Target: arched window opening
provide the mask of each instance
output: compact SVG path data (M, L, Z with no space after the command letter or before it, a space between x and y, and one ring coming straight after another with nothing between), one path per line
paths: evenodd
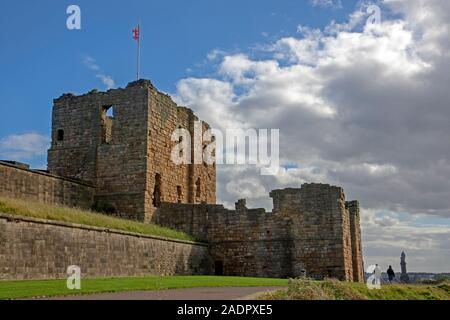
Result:
M161 191L161 176L160 174L156 174L155 179L155 183L153 195L153 205L155 208L159 208L161 205L161 200L162 196Z
M182 188L181 186L177 186L177 200L180 205L182 202Z
M196 197L199 198L201 197L201 183L200 178L198 178L195 184L196 188Z

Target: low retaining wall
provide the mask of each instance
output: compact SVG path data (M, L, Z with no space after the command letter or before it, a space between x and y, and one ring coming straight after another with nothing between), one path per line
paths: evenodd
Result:
M24 165L16 165L0 161L0 195L16 198L28 199L53 204L59 204L74 207L78 207L86 209L90 209L94 202L94 198L95 188L88 184L75 180L56 176L45 172L29 169Z
M213 265L206 244L155 237L94 227L38 219L15 216L0 213L0 279L6 280L37 279L67 279L67 266L76 265L81 268L81 277L113 277L159 275L203 275L212 273Z

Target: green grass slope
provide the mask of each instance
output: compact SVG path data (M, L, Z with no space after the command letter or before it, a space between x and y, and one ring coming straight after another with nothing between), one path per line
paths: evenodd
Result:
M66 280L48 280L0 281L0 300L11 299L76 295L111 292L118 292L150 290L157 290L183 288L208 287L246 287L269 286L287 286L289 280L279 279L251 278L231 277L202 276L174 276L170 277L151 277L129 278L81 279L81 290L68 290L66 284Z
M375 289L371 290L366 285L332 280L317 281L305 279L306 280L291 280L287 289L265 294L259 298L263 300L450 300L450 282L443 282L434 284L420 285L384 285L380 290Z
M41 203L32 201L15 199L4 197L0 197L0 213L3 213L28 217L79 224L136 233L153 236L163 237L181 240L195 241L195 238L187 234L151 224L146 224L134 221L123 219L113 217L89 211L79 209Z

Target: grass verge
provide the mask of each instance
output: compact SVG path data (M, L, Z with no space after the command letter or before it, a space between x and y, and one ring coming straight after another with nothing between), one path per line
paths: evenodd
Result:
M187 234L166 228L151 224L146 224L129 220L117 218L89 211L61 206L56 205L52 205L26 200L15 199L4 197L0 197L0 212L8 214L17 215L35 218L72 223L118 230L153 236L157 236L181 240L195 241L199 240Z
M330 279L322 281L317 281L306 279L291 280L287 289L265 294L260 297L261 300L450 300L450 282L445 282L426 285L385 285L379 290L369 290L366 285L357 283L343 282L336 280Z
M81 281L81 290L68 290L66 286L66 280L46 280L0 281L0 299L19 299L39 297L64 296L112 292L141 291L183 288L210 287L246 287L269 286L287 286L289 280L279 279L253 278L233 277L199 276L173 276L171 277L152 277L130 278L85 279Z

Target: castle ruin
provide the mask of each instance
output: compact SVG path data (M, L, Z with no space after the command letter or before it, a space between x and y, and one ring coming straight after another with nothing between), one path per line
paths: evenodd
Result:
M171 160L172 149L177 142L172 140L172 132L182 127L193 134L194 124L198 119L190 109L177 106L168 95L161 93L146 79L130 83L125 89L113 89L106 92L93 91L87 94L78 96L66 94L54 100L52 120L52 141L48 156L48 171L35 171L16 163L0 162L0 194L93 209L124 218L154 223L191 234L208 242L212 273L219 275L274 277L299 277L304 275L316 278L331 277L349 281L364 282L364 272L361 241L360 210L358 201L346 202L343 188L322 184L306 184L297 189L273 190L270 195L274 204L272 213L261 209L247 209L245 200L238 200L235 210L229 210L216 203L216 166L205 164L174 164ZM209 130L209 124L203 123L203 131Z

